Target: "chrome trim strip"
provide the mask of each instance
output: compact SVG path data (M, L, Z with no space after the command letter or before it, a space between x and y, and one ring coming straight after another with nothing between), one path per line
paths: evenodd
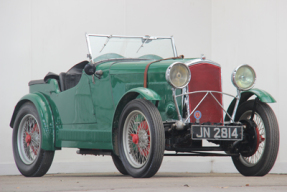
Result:
M182 115L181 117L179 109L178 104L176 98L176 91L175 93L176 89L172 88L172 94L176 109L178 116L179 121L182 121Z
M88 36L92 36L107 37L117 37L132 38L142 38L146 39L148 37L146 36L135 36L119 35L112 35L96 34L87 34ZM157 36L159 37L152 36L148 36L150 40L151 39L172 39L172 36Z
M221 68L221 66L217 63L210 60L203 59L205 60L201 59L193 59L195 60L187 61L185 64L189 66L201 63L206 63L211 64L217 66Z
M116 37L121 38L119 37L128 38L135 38L152 39L154 40L159 39L169 39L171 40L172 48L173 46L174 57L178 57L173 36L161 36L157 37L153 36L134 36L118 35L112 35L96 34L87 34L86 32L86 36L88 47L88 48L90 55L92 55L90 47L90 42L88 37L90 36L105 37L110 37L108 38Z
M183 94L178 95L175 97L183 96L181 95L186 95L198 93L204 93L208 92L213 93L217 93L229 96L236 98L238 97L236 96L234 96L230 94L222 92L217 91L205 90L201 90L203 91L198 91L190 92Z
M89 55L89 59L92 64L94 63L92 57L92 53L89 39L89 34L86 33L86 38L88 49Z
M189 118L190 120L190 117L198 107L203 101L209 93L208 91L205 95L197 105L194 109L189 115L185 121L184 123L186 123Z
M215 100L220 106L226 114L227 115L228 115L231 120L232 118L224 108L216 98L211 92L209 92Z
M185 95L185 99L187 100L185 100L187 107L186 105L187 109L188 114L190 110L189 103L189 95ZM189 89L187 85L186 89L186 93L189 92ZM187 122L190 122L190 119L188 118Z
M189 122L190 122L190 117L198 107L201 104L208 94L212 94L211 95L219 105L225 113L230 119L230 121L228 122L234 123L236 113L239 103L241 94L241 90L237 90L237 95L235 96L232 95L227 93L217 91L207 90L198 91L190 92L187 91L186 93L183 92L182 94L176 95L175 90L176 89L172 88L172 94L173 98L176 108L179 120L182 121L182 117L179 110L178 105L176 98L179 97L185 98L182 96L187 96L186 98L188 99L188 95L198 93L206 93L199 103L197 105L193 110L194 111L190 112L189 105L189 100L187 101L185 101L188 106L188 116L184 121L184 123ZM212 93L217 93L235 98L237 100L232 115L229 114L220 103Z
M173 36L171 36L172 46L173 46L174 56L177 57L178 57L178 56L175 44Z
M238 108L241 95L241 92L238 88L237 91L236 101L232 115L231 121L233 121L234 122L237 109Z
M181 97L181 103L183 107L185 103L184 99L185 99L183 94ZM186 93L187 86L186 88L185 86L182 90L182 93Z

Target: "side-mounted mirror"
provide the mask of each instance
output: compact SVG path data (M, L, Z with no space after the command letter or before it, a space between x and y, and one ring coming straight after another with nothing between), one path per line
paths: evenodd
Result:
M84 70L87 75L93 75L96 71L96 67L92 64L89 63L85 65Z

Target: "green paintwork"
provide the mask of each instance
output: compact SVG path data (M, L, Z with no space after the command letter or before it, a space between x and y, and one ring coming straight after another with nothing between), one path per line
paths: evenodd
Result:
M166 114L169 118L174 119L178 118L177 117L176 108L174 102L169 102L171 103L167 104L166 109Z
M138 88L129 89L131 90L127 91L127 94L131 92L135 92L140 94L141 96L147 100L161 100L161 97L154 91L148 88L140 87L136 87Z
M52 113L48 100L44 97L44 95L38 92L39 93L31 93L26 95L20 99L15 108L10 125L12 127L13 127L16 116L22 105L27 102L32 102L36 108L37 109L40 120L42 136L42 139L41 148L45 150L55 150L54 143L54 133L55 129L54 124Z
M247 91L245 91L241 94L252 94L252 95L254 94L259 98L261 102L268 103L275 103L276 101L269 93L265 91L260 89L255 88Z
M114 149L114 152L117 153L117 132L119 120L122 111L129 101L138 98L145 98L137 92L130 91L136 88L143 87L144 75L145 68L147 64L151 62L151 61L138 61L135 65L135 62L129 62L107 63L96 68L104 71L109 69L112 92L113 99L113 103L115 103L116 108L115 108L112 121ZM177 61L182 62L187 60L167 60L165 61L157 62L150 65L148 72L148 89L154 91L161 98L148 98L154 100L159 100L158 109L161 115L163 121L175 121L177 118L177 114L174 109L173 114L167 114L166 107L168 104L173 103L172 92L172 88L167 82L165 78L165 73L168 66L173 63ZM181 107L181 98L177 98L178 102L180 109ZM181 94L181 90L176 90L177 94Z
M165 78L166 69L174 62L182 62L184 63L194 59L186 59L168 60L152 63L149 68L147 79L147 88L143 88L144 72L147 65L154 60L108 60L96 66L96 70L102 70L103 73L100 78L92 75L90 76L83 71L80 81L76 86L62 92L59 87L59 82L55 79L49 79L45 84L35 84L30 86L30 93L22 98L18 103L15 108L10 125L12 128L16 116L22 104L28 101L33 102L36 107L40 117L42 133L42 148L46 150L55 150L64 147L113 150L117 155L118 149L117 144L120 115L125 106L132 100L138 98L144 98L156 104L163 122L169 121L174 122L178 118L172 95L172 88L167 82ZM252 89L241 93L240 104L249 99L252 95L256 95L261 101L271 103L276 102L274 98L268 93L259 89ZM232 113L235 103L233 99L228 109L228 113ZM176 97L181 112L182 110L182 104L181 97ZM182 90L178 89L175 94L180 94ZM224 119L228 121L228 117Z
M114 63L110 68L110 74L113 97L114 102L117 106L119 102L125 93L131 89L139 87L143 87L144 75L144 71L147 64L152 61L141 61L136 64L133 62L124 62ZM161 115L163 121L170 121L175 120L169 117L166 113L166 108L167 104L173 102L172 93L172 88L167 82L165 78L165 73L168 66L175 62L185 62L191 59L178 59L176 60L167 60L154 63L150 65L148 72L148 88L155 91L162 99L159 102L158 109ZM177 98L180 109L181 107L181 98ZM177 90L176 93L179 94L181 93L181 90ZM178 116L175 114L176 120Z
M148 59L155 60L159 60L164 59L162 57L152 54L147 54L149 55L144 55L138 58L143 59Z
M153 101L157 101L161 100L160 96L154 91L150 89L142 87L139 87L131 89L124 94L118 103L114 113L113 116L113 121L112 119L113 125L112 124L113 130L113 135L114 139L112 140L115 140L116 135L115 133L118 126L119 119L122 111L129 101L130 101L137 98L144 98L147 100Z
M121 62L115 63L111 66L110 73L111 75L120 74L135 74L135 75L139 74L143 74L146 66L149 63L153 61L151 60L147 60L149 61L139 61L135 63L136 62ZM163 73L165 79L165 72L168 66L173 63L176 62L183 62L183 63L188 61L191 59L178 59L174 60L170 59L172 60L165 60L151 64L149 68L148 74L161 73Z
M263 90L256 88L242 92L241 95L239 105L240 105L244 102L248 100L251 96L256 95L259 99L261 102L268 103L275 103L276 101L269 93ZM227 111L230 114L232 114L236 101L236 99L233 99L233 100L230 104ZM230 119L226 114L225 121L229 121Z
M58 84L57 80L53 79L48 80L48 83L44 84L36 84L32 85L29 87L30 91L30 93L32 93L41 92L45 94L52 93L60 93L59 85Z
M143 87L144 72L146 65L154 60L126 61L107 61L102 63L97 66L97 70L103 70L101 78L90 76L83 71L82 76L78 84L74 87L64 91L60 91L57 79L49 79L47 83L43 84L35 84L30 86L30 94L29 98L23 98L18 104L13 115L15 116L20 105L27 100L31 100L36 106L42 119L43 129L46 135L43 136L43 149L51 150L58 149L65 147L114 150L115 145L116 131L118 127L118 122L122 111L126 104L130 101L137 98L144 98L153 102L158 101L158 109L161 115L163 121L175 121L177 117L172 96L172 88L166 81L165 76L165 72L168 66L175 62L185 62L190 59L180 59L176 60L167 60L154 63L149 67L148 74L148 88ZM181 108L181 97L177 97L180 110ZM51 126L47 126L44 122L51 122ZM181 90L176 90L177 94L181 94ZM39 100L33 99L36 95Z

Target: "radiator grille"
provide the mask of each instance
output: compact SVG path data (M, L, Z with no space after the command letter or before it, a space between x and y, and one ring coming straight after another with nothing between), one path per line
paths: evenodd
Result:
M191 73L191 78L190 82L188 86L189 92L198 91L208 90L217 91L222 91L221 84L221 70L220 66L215 65L206 63L201 63L189 66ZM209 122L214 123L223 123L223 113L222 109L211 95L209 94L199 106L196 110L200 111L202 115L200 122L201 123ZM189 104L190 112L194 111L193 110L204 96L207 93L196 93L189 95ZM218 93L213 93L217 100L222 104L222 95ZM194 122L196 121L193 114L190 117L190 121Z

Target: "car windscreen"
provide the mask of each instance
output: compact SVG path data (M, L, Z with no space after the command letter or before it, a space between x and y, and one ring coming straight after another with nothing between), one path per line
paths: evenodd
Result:
M108 36L100 35L87 35L87 39L89 51L94 62L107 59L122 58L135 58L154 59L158 59L172 57L177 56L176 53L173 43L172 37L152 37L148 36L138 37L113 36L112 35Z

